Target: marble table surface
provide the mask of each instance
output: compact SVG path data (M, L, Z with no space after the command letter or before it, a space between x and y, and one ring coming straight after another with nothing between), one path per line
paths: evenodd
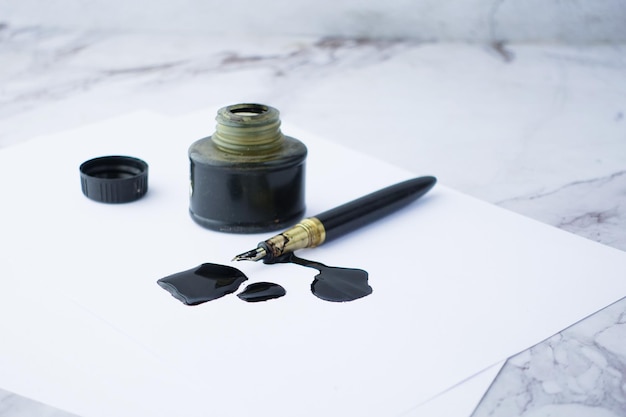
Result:
M606 44L578 46L551 44L447 44L414 41L329 38L250 38L183 36L94 31L76 31L0 24L0 150L34 138L141 109L177 116L207 107L255 101L278 107L284 122L418 173L436 175L442 183L483 200L617 250L626 251L626 45ZM506 361L475 408L472 416L626 416L626 297L615 303ZM69 414L0 389L0 416L69 416ZM214 131L214 114L207 114L207 136Z

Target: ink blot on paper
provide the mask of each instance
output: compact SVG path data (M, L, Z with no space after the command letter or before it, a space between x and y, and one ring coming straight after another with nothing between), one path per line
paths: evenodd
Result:
M220 298L228 294L234 293L247 278L241 271L235 268L223 265L208 263L204 263L198 267L181 272L160 279L156 282L174 297L187 305L195 305ZM311 285L311 290L314 295L323 300L334 302L348 302L364 297L372 293L372 288L368 283L368 273L360 269L327 266L321 263L300 258L291 253L265 263L290 263L315 269L319 271ZM286 292L284 288L278 284L267 282L259 282L248 285L241 293L237 294L240 299L249 302L255 302L266 301L284 296Z
M253 283L249 285L240 293L236 295L241 299L248 302L256 302L265 301L281 297L286 294L286 290L278 284L266 282L260 282L256 283Z
M269 263L291 263L316 269L319 271L311 285L311 290L314 295L323 300L334 302L343 302L352 301L367 296L373 292L372 287L368 283L368 273L362 269L347 268L327 266L321 263L300 258L291 253L289 253L279 258L275 259Z
M235 268L223 265L208 263L204 263L198 267L162 278L157 281L160 286L172 294L171 295L187 305L195 305L220 298L228 294L234 293L247 278L242 272Z

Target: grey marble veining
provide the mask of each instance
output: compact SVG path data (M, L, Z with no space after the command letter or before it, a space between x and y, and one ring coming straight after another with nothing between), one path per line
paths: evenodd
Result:
M504 416L544 417L553 416L599 416L614 417L626 415L626 351L623 344L626 339L626 302L625 298L552 337L509 359L471 417Z
M584 237L621 249L626 249L626 233L619 233L626 229L626 220L623 208L626 204L626 170L621 170L606 176L568 183L556 189L497 202L499 206L522 212L528 216ZM573 201L577 202L575 209L570 209ZM551 210L545 210L548 205ZM542 201L541 205L536 203Z
M12 146L32 138L141 109L176 115L204 108L245 101L265 102L281 109L283 121L419 173L435 173L446 185L542 222L620 250L626 250L626 135L626 44L607 44L580 46L544 44L444 44L403 39L377 40L360 37L255 37L143 34L117 31L57 29L45 26L21 26L5 22L0 26L0 147ZM625 330L625 299L508 360L473 416L613 416L624 415ZM0 416L14 416L18 406L42 416L29 401L5 392L0 397ZM213 130L213 115L207 115L207 133Z
M136 0L131 3L94 1L89 4L68 0L22 0L18 2L3 0L0 4L4 18L18 25L25 26L46 22L49 26L72 28L78 30L112 30L117 32L132 30L147 32L202 34L207 35L241 33L276 35L291 35L387 38L408 38L433 41L472 41L476 42L507 41L523 42L550 41L585 43L626 40L626 30L623 25L626 9L620 0L605 0L601 2L565 2L554 0L478 0L443 3L436 0L423 0L388 2L372 0L322 2L310 0L295 2L261 2L250 0L241 0L231 4L209 1Z

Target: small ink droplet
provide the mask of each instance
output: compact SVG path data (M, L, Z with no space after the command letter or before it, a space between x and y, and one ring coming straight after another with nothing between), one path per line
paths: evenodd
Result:
M286 294L286 290L278 284L266 282L259 282L257 283L253 283L249 285L240 293L237 296L241 299L248 302L260 302L282 297Z
M235 268L218 264L204 263L198 267L159 279L157 283L174 297L187 305L195 305L216 299L235 292L239 287L247 278L242 272Z

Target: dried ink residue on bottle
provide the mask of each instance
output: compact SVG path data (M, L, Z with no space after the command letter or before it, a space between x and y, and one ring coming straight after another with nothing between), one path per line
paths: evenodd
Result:
M280 111L270 106L253 103L242 103L219 108L216 118L216 130L212 135L194 142L189 149L191 190L189 212L195 222L208 229L231 233L255 233L281 229L298 221L305 212L305 162L308 148L300 141L281 132Z
M368 283L368 272L359 269L327 266L321 263L300 258L295 256L292 252L266 263L291 263L316 269L319 271L311 285L311 290L314 295L323 300L334 302L343 302L352 301L367 296L373 292L372 288Z
M278 284L267 282L257 282L249 285L240 293L236 295L241 299L248 302L259 302L279 298L286 294L286 290Z
M195 305L220 298L228 294L234 293L247 278L241 271L235 268L223 265L208 263L204 263L198 267L181 272L160 279L156 282L174 297L187 305Z

